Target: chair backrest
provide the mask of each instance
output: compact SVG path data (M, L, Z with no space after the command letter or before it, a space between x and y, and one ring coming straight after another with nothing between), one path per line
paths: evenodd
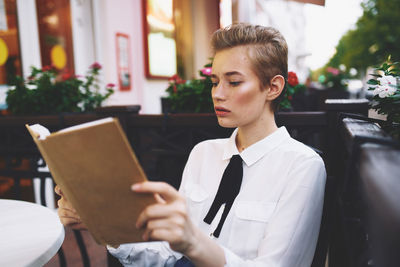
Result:
M371 240L371 230L369 227L369 219L372 212L367 200L371 198L371 192L367 192L362 185L363 179L360 172L361 168L368 169L365 157L362 156L364 145L398 147L398 143L394 140L375 124L375 120L352 115L345 115L341 120L341 124L339 125L341 136L338 140L337 145L337 152L335 153L337 164L337 170L335 174L335 188L330 235L331 239L329 242L329 266L339 266L343 267L362 266L370 266L375 262L376 258L374 254L375 249ZM389 157L381 157L382 164L394 164L394 160ZM387 176L400 173L399 170L388 170ZM376 175L374 178L367 176L370 179L379 179ZM387 265L375 265L378 266L389 266Z
M392 267L399 266L400 260L400 181L400 149L389 146L368 143L361 146L360 151L360 166L359 170L361 202L366 209L364 218L366 229L370 242L371 250L371 257L375 266L379 266Z

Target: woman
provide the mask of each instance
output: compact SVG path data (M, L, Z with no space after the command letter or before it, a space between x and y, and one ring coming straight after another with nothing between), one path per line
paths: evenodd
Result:
M278 128L275 122L274 113L283 94L287 72L287 45L282 35L273 28L243 24L236 24L214 33L211 41L215 53L212 69L212 97L219 124L223 127L235 127L236 129L230 138L204 141L193 148L184 171L179 192L167 184L159 182L148 182L132 185L132 191L157 194L158 203L147 207L138 218L135 226L145 229L143 241L159 240L164 242L149 242L121 245L118 249L108 248L125 266L194 266L244 266L311 266L319 231L326 174L323 162L315 152L303 144L291 138L284 127ZM79 217L65 199L61 197L59 213L62 223L81 228ZM227 187L229 192L223 192Z

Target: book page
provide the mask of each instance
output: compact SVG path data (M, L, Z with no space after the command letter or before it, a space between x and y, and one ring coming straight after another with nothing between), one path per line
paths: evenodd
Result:
M94 126L113 121L113 118L109 117L106 118L97 120L81 124L77 125L62 129L63 130L58 131L58 133L60 133L72 131L84 128L86 128Z
M44 140L51 134L49 130L45 127L39 124L33 124L35 125L31 125L30 128L37 136L38 139L40 140Z
M58 133L60 133L72 131L79 129L86 128L98 125L105 123L110 122L114 119L110 117L105 118L97 120L69 127L63 129L58 131ZM31 130L36 134L37 134L39 140L44 140L50 135L51 135L50 131L45 127L39 124L35 124L30 126Z

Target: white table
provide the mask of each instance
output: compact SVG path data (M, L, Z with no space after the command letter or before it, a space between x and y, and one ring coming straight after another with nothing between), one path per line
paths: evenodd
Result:
M21 201L0 199L0 266L11 266L15 267L22 266L42 266L50 260L55 255L62 244L64 239L64 227L60 222L56 212L40 205L28 202Z

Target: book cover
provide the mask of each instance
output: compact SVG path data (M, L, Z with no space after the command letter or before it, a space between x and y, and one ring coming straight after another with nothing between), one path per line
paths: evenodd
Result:
M104 119L75 126L50 134L41 132L40 125L26 126L31 134L50 170L54 180L60 187L66 197L70 201L93 236L97 243L105 245L116 246L123 243L141 242L142 230L136 229L135 224L139 214L148 204L155 203L155 197L151 194L138 194L130 190L132 184L143 181L147 179L117 119L113 118Z

